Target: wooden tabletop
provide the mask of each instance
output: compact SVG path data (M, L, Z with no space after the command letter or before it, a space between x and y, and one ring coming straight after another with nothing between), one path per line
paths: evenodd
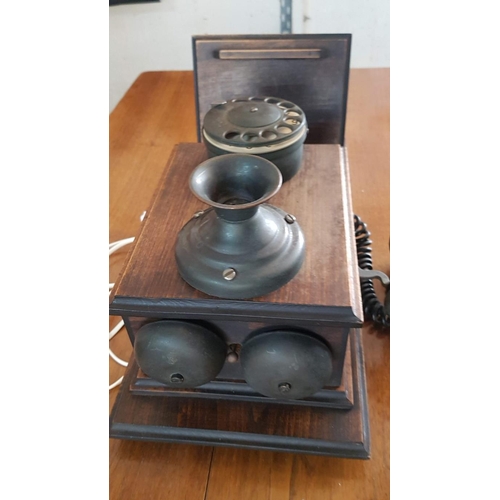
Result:
M276 452L206 447L191 445L110 440L110 499L143 499L270 500L382 499L389 498L389 380L390 338L365 326L363 333L372 443L371 459L366 461L291 454ZM141 74L110 116L110 175L109 180L110 242L136 235L139 229L141 215L148 207L175 143L197 141L193 72L181 72L150 72ZM351 69L346 134L354 212L366 222L372 235L374 268L389 274L389 69L355 69ZM110 342L115 353L124 359L129 359L131 349L128 337L124 331ZM114 282L122 269L128 249L124 247L110 257L110 282ZM122 375L125 369L110 360L110 384ZM110 410L118 392L116 388L110 391ZM110 318L110 328L117 322L117 318Z

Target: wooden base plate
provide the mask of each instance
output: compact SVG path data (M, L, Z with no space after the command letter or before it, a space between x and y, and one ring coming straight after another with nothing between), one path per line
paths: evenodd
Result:
M195 444L227 446L366 459L370 453L370 443L363 353L360 329L352 329L350 333L350 350L352 373L352 395L353 405L350 410L300 405L287 405L270 403L195 397L188 398L170 394L159 397L133 394L130 389L137 377L138 367L132 357L110 418L110 438L189 443Z

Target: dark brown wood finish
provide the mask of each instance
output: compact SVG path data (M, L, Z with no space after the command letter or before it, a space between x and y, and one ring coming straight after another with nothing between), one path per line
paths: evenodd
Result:
M110 498L182 498L216 500L238 498L242 500L274 499L319 500L339 498L362 500L389 499L389 336L376 334L368 325L363 331L372 444L371 460L359 461L288 453L164 443L137 442L110 440ZM167 161L176 143L197 141L193 77L192 72L151 72L142 74L127 93L110 117L110 241L136 235L140 226L139 215L148 208ZM351 183L354 211L366 221L372 234L374 266L389 273L389 69L365 70L351 70L346 138L349 151ZM115 352L125 359L131 354L131 345L126 333L121 333L112 340L111 345ZM129 250L124 248L110 257L110 280L116 281ZM110 382L115 381L125 370L110 360ZM119 389L110 390L110 406L114 401ZM116 322L116 318L110 318L110 327Z
M243 96L270 96L289 100L301 107L306 114L309 130L306 142L312 144L344 144L344 138L351 39L350 34L308 34L304 35L272 35L196 36L193 41L193 52L197 93L198 129L198 140L200 140L203 118L213 104Z
M346 410L252 402L212 399L140 396L132 394L128 388L137 375L137 366L133 362L129 368L111 417L110 435L116 438L188 443L288 451L313 454L342 456L348 458L368 458L370 451L363 354L359 330L353 330L351 334L351 364L353 368L353 408Z
M175 244L178 232L194 213L207 208L189 191L188 182L192 170L208 157L204 144L179 144L167 166L155 199L120 280L112 294L111 313L133 315L146 299L162 299L153 304L148 303L148 309L152 314L155 309L162 312L188 312L202 315L210 310L210 317L218 316L212 311L216 306L221 320L226 315L259 318L304 319L338 323L354 326L361 323L362 313L357 269L352 253L353 245L352 212L348 196L347 175L341 146L335 145L305 145L302 169L292 180L284 184L278 194L270 200L272 204L296 216L306 239L306 258L299 273L286 285L268 295L245 301L232 301L216 299L194 289L180 278L175 261Z
M142 229L111 297L110 312L124 316L131 339L144 322L162 319L203 320L211 330L217 331L227 344L242 344L251 333L264 329L277 328L284 330L301 327L321 337L329 346L332 352L333 369L329 384L314 399L316 405L346 408L352 406L348 397L338 398L339 392L332 388L341 385L348 331L348 327L360 325L362 315L358 273L355 259L352 223L353 218L347 183L348 175L343 149L338 145L309 145L305 147L302 168L295 178L285 184L276 196L276 205L297 217L306 238L306 258L300 272L286 285L268 295L251 300L223 300L203 294L185 283L178 273L175 258L175 245L178 233L195 212L205 208L190 191L188 183L192 170L208 157L204 145L184 143L177 146L167 165L155 198L144 221ZM190 396L214 398L219 394L222 399L255 400L257 395L243 382L240 364L226 364L220 375L227 383L212 383L202 391L182 392L183 397ZM144 392L143 385L134 391ZM235 389L229 382L242 386ZM130 319L131 315L145 318Z

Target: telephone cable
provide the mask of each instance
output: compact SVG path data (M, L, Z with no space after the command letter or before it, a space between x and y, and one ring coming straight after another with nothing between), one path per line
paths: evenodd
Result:
M380 302L376 294L374 285L372 279L363 279L361 282L361 290L365 320L372 321L375 325L385 329L390 329L390 311L389 307L390 293L390 284L386 289L386 298L385 305ZM354 225L358 262L358 266L362 269L373 270L372 251L371 247L372 241L370 238L371 234L368 229L366 223L363 222L358 215L354 215Z

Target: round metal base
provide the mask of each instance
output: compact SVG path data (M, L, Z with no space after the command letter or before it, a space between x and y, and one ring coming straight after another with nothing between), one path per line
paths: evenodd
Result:
M295 218L278 208L267 204L261 204L251 218L241 221L230 221L218 216L214 209L209 209L188 222L179 233L176 248L176 259L179 272L183 279L193 287L209 295L231 299L246 299L267 294L283 286L297 274L303 262L305 253L305 243L303 234Z

